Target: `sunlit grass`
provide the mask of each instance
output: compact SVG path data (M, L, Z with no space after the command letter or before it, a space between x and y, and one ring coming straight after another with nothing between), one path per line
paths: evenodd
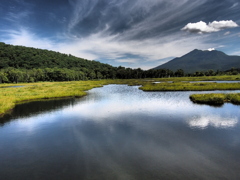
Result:
M194 94L190 96L190 98L193 102L198 103L204 104L221 105L225 103L226 102L230 102L234 104L240 104L240 93L229 93L225 94L219 93L221 94L216 94L210 93L212 94Z
M195 91L218 90L240 90L240 83L197 83L181 82L184 81L190 81L231 80L239 80L240 76L239 75L235 76L224 76L202 77L193 77L171 78L149 79L121 79L107 80L85 81L56 82L48 82L30 83L8 84L0 84L0 115L5 113L19 103L41 99L63 98L66 97L81 97L87 94L86 90L87 91L93 88L100 87L104 85L111 84L125 84L133 86L138 84L142 90L147 91ZM229 95L228 98L232 97L230 102L239 103L240 99L239 95ZM22 86L24 87L8 88L2 88L8 86ZM154 82L160 81L163 83L152 83ZM173 83L169 83L166 81L173 81Z
M25 87L11 88L1 88L0 91L0 114L4 113L8 110L14 108L15 104L20 103L26 101L30 101L40 99L62 98L63 97L81 97L87 94L86 91L95 87L101 87L104 82L96 81L80 81L78 82L63 82L59 83L59 82L55 83L51 82L38 83L28 84L20 84L24 86ZM8 84L8 86L14 86L14 84Z
M142 90L147 91L201 91L220 90L239 90L240 88L240 83L219 83L201 82L197 83L181 82L175 82L171 83L165 82L161 82L163 83L148 83L139 88Z
M160 81L172 81L176 82L183 81L239 81L240 79L240 74L236 75L227 75L213 76L209 76L193 77L180 77L164 78L156 78L153 80Z

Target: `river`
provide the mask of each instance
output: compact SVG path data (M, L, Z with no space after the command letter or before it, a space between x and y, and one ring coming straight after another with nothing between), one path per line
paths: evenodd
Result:
M125 180L158 179L240 179L240 106L227 103L220 107L194 104L189 100L189 95L197 92L142 92L137 86L117 85L108 85L101 88L96 88L89 91L88 95L83 98L33 102L17 105L11 114L0 119L0 177L5 180L12 179L46 179L58 179L121 179Z

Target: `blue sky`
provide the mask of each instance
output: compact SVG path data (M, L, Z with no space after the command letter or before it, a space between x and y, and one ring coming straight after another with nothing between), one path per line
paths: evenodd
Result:
M200 49L205 50L212 48L222 51L230 55L240 55L240 0L51 0L1 0L0 7L0 41L5 43L52 50L73 55L91 60L95 60L115 66L122 66L134 68L150 69L176 57L179 57L195 49Z

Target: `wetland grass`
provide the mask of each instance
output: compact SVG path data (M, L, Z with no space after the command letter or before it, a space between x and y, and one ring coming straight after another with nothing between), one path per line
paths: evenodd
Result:
M24 87L12 88L1 88L0 91L0 114L4 114L7 111L13 108L16 104L21 103L27 101L31 101L41 99L61 98L66 97L81 97L87 94L86 91L91 89L95 87L100 87L105 84L107 83L103 81L77 81L79 82L73 81L75 82L51 82L24 84L18 84L23 86ZM13 84L8 84L9 87Z
M209 94L194 94L190 96L190 99L195 103L203 104L216 105L221 105L225 103L225 102L229 102L235 104L240 104L240 93L229 93L225 94L221 93L218 94L213 93Z
M153 78L153 80L158 81L164 82L169 81L179 82L184 81L240 81L240 74L238 75L225 75L213 76L209 76L193 77L178 77L162 78Z
M16 86L22 86L15 88L16 84L0 84L0 115L2 115L9 110L13 109L15 105L21 103L29 101L44 99L62 98L71 97L80 97L85 96L87 91L93 88L100 87L104 85L111 84L120 84L139 85L145 83L140 80L131 79L125 80L121 80L115 79L117 80L106 80L84 81L80 81L58 82L53 82L31 83L20 83ZM13 87L11 88L2 88L4 87Z
M138 88L145 91L195 91L218 90L240 90L240 83L195 83L181 82L184 81L203 81L222 80L226 80L231 81L240 79L240 74L235 76L223 76L201 77L190 77L168 78L139 79L122 79L106 80L84 81L55 82L24 83L14 84L0 84L0 115L2 115L13 108L16 104L21 103L28 101L38 100L43 99L62 98L69 97L81 97L87 94L86 91L97 87L101 87L108 84L126 84L132 86L137 85L142 87ZM230 100L235 103L239 103L240 99L239 95L235 97ZM161 81L163 83L153 83L153 82ZM173 83L169 83L166 81L173 81ZM10 87L13 86L12 88L2 88L5 87ZM13 87L17 85L19 87Z
M188 82L174 82L170 83L166 82L161 82L163 83L148 83L139 88L144 91L203 91L222 90L239 90L240 88L240 83L221 83L203 82L190 83Z

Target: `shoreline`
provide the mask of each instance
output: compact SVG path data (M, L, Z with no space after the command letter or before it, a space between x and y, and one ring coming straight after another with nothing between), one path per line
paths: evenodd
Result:
M135 86L140 85L139 89L145 91L199 91L222 90L240 90L240 83L223 83L203 82L199 83L181 82L186 80L191 81L198 81L204 79L201 77L183 77L181 78L163 78L141 79L118 79L79 81L51 82L22 83L16 84L0 84L0 118L9 112L14 108L16 104L20 104L31 101L44 100L50 100L59 98L82 97L86 95L88 90L110 84L125 84L131 86ZM237 95L226 95L228 94L221 95L220 101L219 99L220 95L215 95L216 98L211 98L214 94L213 92L212 96L200 95L194 94L190 96L191 102L202 104L202 103L209 104L219 102L220 104L226 102L232 102L235 104L240 104L240 93L237 93ZM205 80L233 80L239 79L240 75L236 76L229 76L224 78L220 76L216 77L204 77ZM8 87L10 86L16 86L9 88L1 88L4 87ZM173 81L171 84L166 81ZM164 83L154 83L159 81Z

